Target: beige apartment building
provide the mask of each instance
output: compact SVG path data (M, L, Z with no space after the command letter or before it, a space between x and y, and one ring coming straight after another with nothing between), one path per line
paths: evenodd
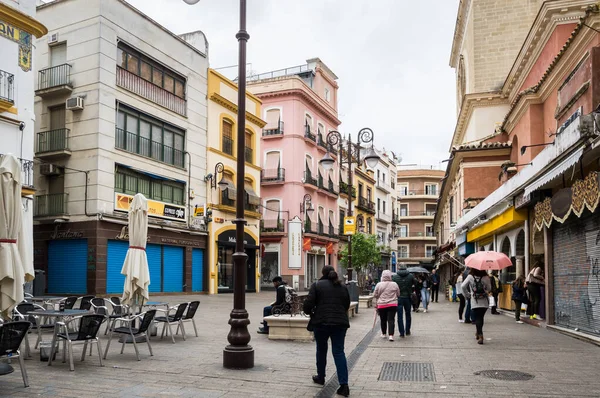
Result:
M396 233L398 246L397 251L398 263L432 265L437 245L433 225L439 191L439 186L444 175L443 171L432 168L420 168L416 169L398 169L396 191L398 199L394 216L398 223Z

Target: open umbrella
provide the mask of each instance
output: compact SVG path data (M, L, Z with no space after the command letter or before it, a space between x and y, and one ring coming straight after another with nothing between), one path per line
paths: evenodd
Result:
M503 253L491 251L479 251L467 257L465 264L467 267L476 269L481 270L500 270L511 266L512 263L508 256Z
M130 205L129 216L129 246L121 273L125 275L124 290L122 300L124 304L133 305L140 305L149 299L148 288L150 284L150 277L146 252L146 248L148 229L148 205L147 200L143 195L138 193L134 197Z
M406 270L410 273L424 273L429 274L430 272L426 269L422 267L410 267Z
M0 315L6 319L11 318L13 308L24 299L24 283L34 279L33 266L27 254L27 244L24 237L23 224L23 206L21 200L21 168L19 160L13 155L7 153L0 162Z

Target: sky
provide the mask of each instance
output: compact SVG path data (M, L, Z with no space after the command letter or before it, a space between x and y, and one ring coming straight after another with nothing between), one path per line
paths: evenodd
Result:
M318 57L338 76L339 119L343 122L338 130L343 134L351 133L354 141L359 130L365 126L374 130L376 147L393 151L402 158L401 164L444 166L440 161L446 159L456 121L455 72L449 65L449 60L459 0L433 0L425 1L401 0L248 0L247 21L250 39L247 52L248 70L259 73L305 64L307 59ZM235 0L202 0L192 7L181 0L127 0L134 6L176 34L200 30L208 37L210 67L215 68L237 65L238 47L235 35L239 28L239 2ZM231 78L236 78L236 68L218 70Z

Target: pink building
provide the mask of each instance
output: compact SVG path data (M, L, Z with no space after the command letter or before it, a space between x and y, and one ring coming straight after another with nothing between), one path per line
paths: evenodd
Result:
M331 172L327 173L319 166L319 161L327 152L326 136L329 131L336 130L340 124L337 109L337 77L319 58L307 60L307 64L250 77L247 89L264 101L262 118L268 122L263 130L261 146L263 169L261 179L261 192L264 208L260 239L262 256L261 286L270 287L273 276L280 275L297 290L307 289L313 281L319 278L321 268L325 265L337 266L340 218L338 205L339 189L339 168L337 164ZM310 204L304 205L304 198L310 195Z

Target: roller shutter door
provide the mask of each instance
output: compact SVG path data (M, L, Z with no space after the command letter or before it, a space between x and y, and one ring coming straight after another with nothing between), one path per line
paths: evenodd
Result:
M563 224L557 224L553 230L554 256L554 288L555 324L597 336L600 336L600 217L598 213L592 215L586 211L587 215L580 219L572 216Z
M192 291L199 292L203 290L203 284L204 262L204 250L195 248L192 252Z
M107 294L121 294L123 291L125 276L121 274L122 267L125 259L129 243L125 241L109 240L107 250ZM156 293L162 291L161 283L162 253L162 245L148 244L146 250L150 276L150 280L149 293Z
M146 248L146 252L148 261L150 280L149 293L155 293L162 292L162 246L154 244L148 244Z
M88 247L86 238L77 240L57 240L49 241L48 246L48 263L47 282L49 294L85 294L87 291L87 269Z
M163 246L163 292L183 292L184 276L184 247L168 246Z

